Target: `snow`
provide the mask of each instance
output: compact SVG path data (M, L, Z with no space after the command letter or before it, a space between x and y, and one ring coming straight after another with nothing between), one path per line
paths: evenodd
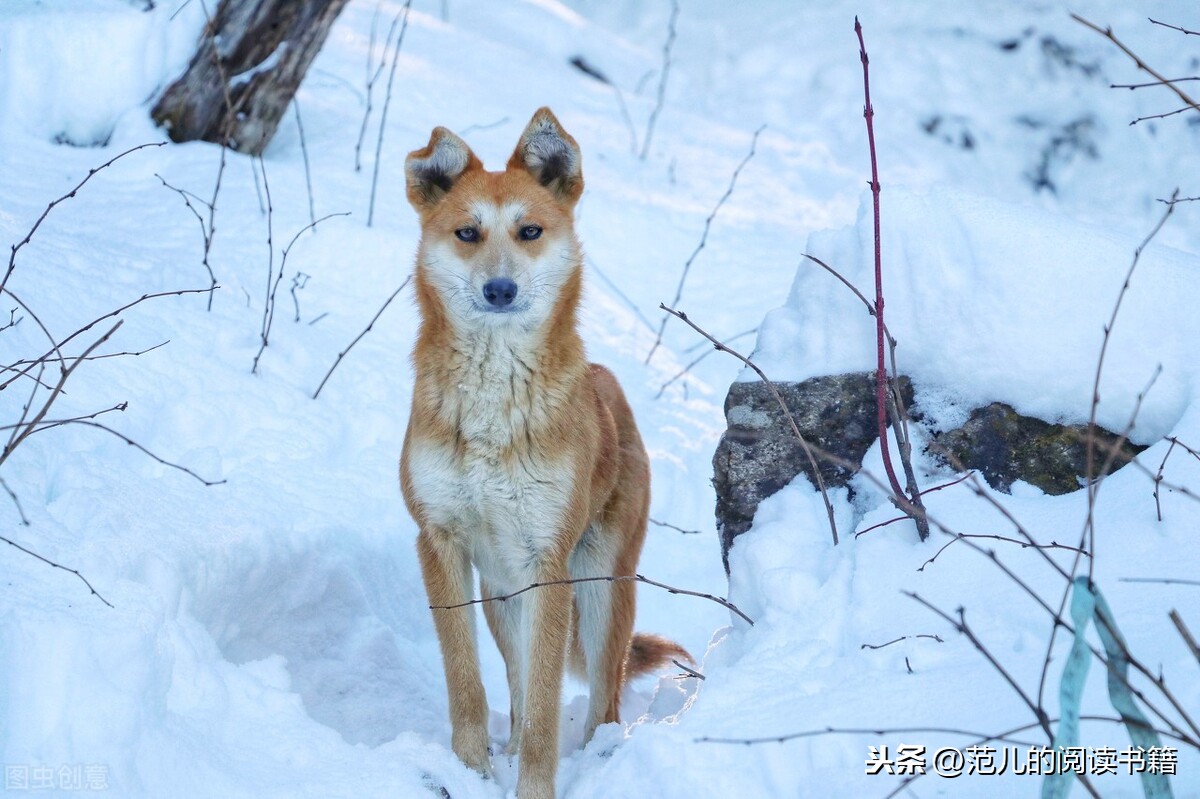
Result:
M949 613L957 607L1022 687L1036 693L1050 627L1047 615L983 556L958 542L919 571L949 538L919 544L907 523L852 536L896 513L867 479L832 495L843 544L831 546L822 500L803 478L766 501L723 572L712 514L711 455L724 424L720 402L741 365L714 353L656 397L662 385L702 352L698 336L675 322L647 366L660 311L758 125L768 124L694 264L679 307L722 339L760 325L755 357L777 380L871 368L873 321L846 288L800 255L816 254L869 293L873 263L855 12L866 27L880 155L887 320L934 423L948 424L978 402L1001 400L1050 420L1086 420L1101 336L1134 252L1176 185L1194 197L1195 114L1129 125L1131 119L1176 108L1166 94L1107 88L1141 79L1122 55L1053 2L863 3L857 9L693 0L682 5L667 98L646 162L636 156L614 89L567 65L578 54L618 85L640 139L653 106L669 2L416 2L397 68L373 227L365 226L383 81L376 82L363 171L353 170L373 21L375 62L399 2L354 0L339 18L300 91L317 216L349 210L299 238L289 252L269 342L255 376L270 257L311 221L298 131L286 117L261 165L231 153L222 174L210 263L221 287L214 295L163 296L132 307L102 353L156 350L81 364L50 414L62 419L130 403L96 419L217 485L207 486L94 428L66 425L28 438L0 468L31 524L5 503L5 536L85 575L111 609L75 577L5 546L0 629L0 759L7 771L88 767L115 796L513 796L517 765L497 754L495 782L482 781L450 752L444 677L395 471L409 402L416 310L407 288L341 363L316 401L311 395L333 363L410 271L418 230L400 178L404 155L442 124L462 135L490 167L502 165L533 109L549 104L582 146L587 187L577 215L591 274L581 321L591 357L613 368L629 395L653 461L652 517L700 534L651 526L639 571L658 581L729 598L757 622L752 628L714 603L640 585L638 629L671 636L697 655L705 681L669 674L635 683L623 702L624 726L608 725L581 751L585 688L566 683L560 797L886 796L900 779L863 773L870 745L966 746L971 736L933 733L819 735L752 747L699 741L840 728L952 727L989 733L1031 722L1031 713L965 637L900 591L913 591ZM123 149L165 138L147 118L154 96L186 66L205 18L201 3L100 0L10 0L0 6L0 241L18 243L48 204ZM170 184L209 199L222 155L213 145L194 143L143 149L118 161L53 211L17 257L10 287L58 339L145 293L207 288L200 226ZM1151 473L1167 453L1166 435L1200 443L1200 368L1189 348L1200 332L1189 302L1200 264L1195 205L1182 204L1138 264L1106 354L1099 421L1119 430L1159 364L1132 431ZM1121 580L1200 575L1191 498L1163 488L1158 522L1151 480L1133 466L1106 480L1099 495L1095 575L1136 655L1166 680L1195 719L1200 702L1198 667L1165 616L1174 607L1198 631L1196 587ZM1196 50L1188 36L1149 25L1133 5L1097 0L1086 11L1168 75L1196 74ZM1087 510L1081 493L1052 498L1023 483L997 498L1041 542L1075 543ZM930 514L949 530L1012 536L1001 515L962 484L928 495ZM1036 777L927 777L911 783L911 796L1026 796L1038 790ZM1054 605L1064 583L1037 552L992 540L1001 559ZM485 635L482 654L494 741L504 743L508 725L503 662ZM0 333L5 363L46 351L46 337L25 311L21 323ZM1200 795L1200 754L1181 747L1175 795ZM1200 486L1200 462L1176 448L1164 472L1173 485ZM1084 723L1084 745L1128 745L1120 727ZM1155 18L1200 28L1191 3L1155 3ZM18 417L30 385L16 382L0 395L4 424ZM1139 796L1135 777L1096 778L1104 796ZM1057 676L1069 642L1059 636L1045 704L1057 716ZM1084 712L1105 713L1104 679L1093 669ZM931 486L954 476L921 457L918 477ZM102 322L67 348L74 356L108 329ZM865 468L882 474L878 445ZM1072 552L1048 552L1069 569Z

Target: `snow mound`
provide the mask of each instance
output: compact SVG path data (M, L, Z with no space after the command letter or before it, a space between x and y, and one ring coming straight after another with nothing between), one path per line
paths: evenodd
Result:
M1034 209L944 189L918 193L889 188L882 194L882 253L886 323L897 342L898 369L913 378L925 411L936 424L952 424L971 409L999 400L1023 413L1059 423L1086 422L1103 333L1140 239ZM1200 269L1200 257L1151 243L1142 254L1109 342L1100 389L1099 423L1112 430L1124 430L1138 400L1159 366L1163 369L1142 405L1131 439L1144 445L1167 435L1179 421L1200 380L1200 369L1191 347L1200 337L1200 320L1189 308L1189 296ZM805 260L798 269L787 303L767 316L758 339L755 360L774 380L801 380L815 376L875 368L875 324L862 301L819 265ZM874 301L874 250L871 196L866 193L855 226L811 235L806 252L828 264ZM758 379L748 370L739 379Z

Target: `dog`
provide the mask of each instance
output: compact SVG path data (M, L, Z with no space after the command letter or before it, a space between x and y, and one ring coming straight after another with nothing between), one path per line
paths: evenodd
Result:
M629 404L611 371L587 361L577 326L584 263L572 216L583 189L580 148L548 108L541 108L526 127L504 171L490 173L462 139L444 127L433 129L428 145L406 156L407 197L419 216L421 233L414 282L421 322L413 353L415 379L411 413L400 462L400 479L406 506L419 527L417 550L439 640L448 688L453 750L467 766L490 775L487 704L480 675L474 619L472 566L478 573L486 620L505 661L511 701L511 733L506 752L519 755L518 799L551 799L555 796L562 678L566 666L588 682L590 695L583 742L590 740L598 725L617 721L621 687L631 678L690 655L677 644L653 635L633 634L636 592L633 577L645 537L649 502L650 465Z

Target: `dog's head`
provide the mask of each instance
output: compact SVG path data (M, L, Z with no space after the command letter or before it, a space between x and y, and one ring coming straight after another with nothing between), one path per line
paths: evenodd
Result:
M578 281L580 252L573 225L573 209L583 190L580 149L547 107L533 114L503 172L488 172L463 139L443 127L434 128L427 146L408 155L406 162L407 197L420 216L422 236L418 276L436 295L456 324L474 330L487 325L515 324L531 329L539 326L551 314L566 284Z

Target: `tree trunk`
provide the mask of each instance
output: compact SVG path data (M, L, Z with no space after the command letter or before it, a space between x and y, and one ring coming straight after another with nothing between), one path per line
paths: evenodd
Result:
M221 0L185 73L166 90L151 112L156 122L164 127L174 142L201 140L222 143L240 152L259 156L268 144L311 63L326 38L331 25L349 0Z

